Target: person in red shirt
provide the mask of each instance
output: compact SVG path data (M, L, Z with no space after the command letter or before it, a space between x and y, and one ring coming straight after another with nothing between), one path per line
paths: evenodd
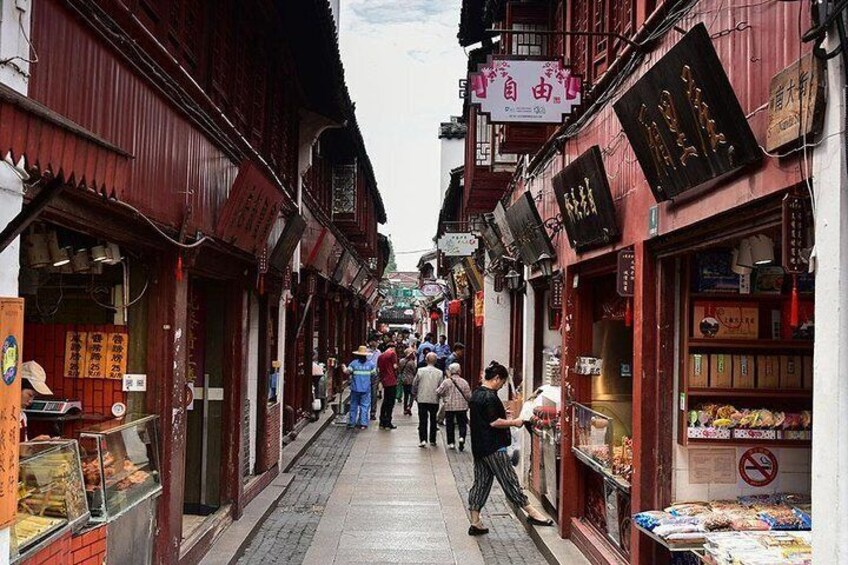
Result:
M392 416L396 399L396 389L398 382L398 360L395 343L390 343L387 349L378 357L378 372L380 380L384 390L383 399L380 412L380 429L391 430L398 428L392 422Z

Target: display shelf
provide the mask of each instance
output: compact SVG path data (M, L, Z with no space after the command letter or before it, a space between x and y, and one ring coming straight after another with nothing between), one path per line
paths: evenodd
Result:
M577 448L572 447L572 452L575 454L576 458L592 469L592 470L608 479L618 488L624 492L630 494L631 484L622 478L622 477L612 474L609 469L605 467Z
M814 345L813 341L795 340L780 340L760 339L756 340L693 338L688 338L688 349L711 349L716 350L720 349L745 350L782 350L805 351L812 351Z
M762 439L742 439L738 438L722 439L686 438L686 444L693 445L707 445L717 447L732 447L743 445L760 445L776 447L811 447L811 440Z
M665 548L671 552L690 552L699 550L703 550L704 542L676 545L678 544L670 544L665 540L652 532L634 523L635 528L658 544Z
M812 389L754 389L732 388L690 388L687 391L689 396L694 397L717 397L721 398L726 397L752 398L773 399L785 399L789 400L802 399L812 399Z

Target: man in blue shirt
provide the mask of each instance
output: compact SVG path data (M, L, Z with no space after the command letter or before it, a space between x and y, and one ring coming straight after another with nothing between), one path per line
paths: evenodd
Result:
M367 429L369 421L370 406L372 401L371 392L371 384L372 378L376 373L376 365L369 358L369 352L367 346L360 346L357 351L353 352L354 358L348 367L342 366L342 371L346 374L351 376L350 383L351 392L350 401L350 410L348 428L358 427L360 429Z
M417 350L418 356L418 360L419 364L425 363L425 348L432 352L436 349L434 335L428 333L425 337L424 341L419 345Z
M439 342L435 347L433 351L437 356L437 367L444 372L446 368L446 360L451 353L451 348L446 342L446 336L443 334L438 337Z

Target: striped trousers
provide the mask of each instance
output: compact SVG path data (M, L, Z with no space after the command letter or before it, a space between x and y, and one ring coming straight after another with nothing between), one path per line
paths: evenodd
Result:
M496 477L507 498L512 502L522 508L528 505L529 501L523 492L517 475L505 451L499 451L485 457L474 460L474 482L469 492L469 511L480 511L488 500L494 480Z

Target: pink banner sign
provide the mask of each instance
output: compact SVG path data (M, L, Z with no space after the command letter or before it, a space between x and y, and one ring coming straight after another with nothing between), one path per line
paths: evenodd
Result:
M558 60L492 58L475 73L471 73L468 80L471 103L477 105L482 113L487 114L491 123L525 123L558 124L581 103L582 81Z

